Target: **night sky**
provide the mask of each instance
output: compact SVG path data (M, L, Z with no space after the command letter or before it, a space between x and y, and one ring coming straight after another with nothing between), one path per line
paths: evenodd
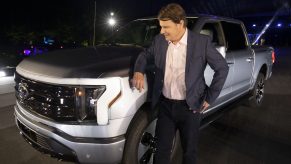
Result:
M102 22L102 17L106 17L110 11L114 11L119 18L123 20L128 20L146 16L156 15L159 9L163 6L171 2L175 2L181 4L185 9L187 13L207 13L234 17L252 14L265 13L273 12L281 6L282 2L287 0L212 0L136 0L96 0L97 4L97 15L100 17L98 22ZM1 4L0 8L2 24L7 25L22 23L31 24L37 24L45 26L58 21L69 21L78 20L83 13L93 14L94 10L94 0L70 0L30 1L32 0L20 1L11 0Z
M94 0L66 0L32 1L28 0L24 1L19 1L11 0L1 4L0 9L0 17L1 23L0 30L0 40L3 41L3 37L7 31L13 31L13 29L20 29L26 32L41 32L59 28L70 28L70 32L78 33L78 35L88 35L92 30L94 11ZM120 26L129 21L137 18L156 15L161 7L171 2L175 2L181 4L185 9L187 14L194 13L202 13L225 16L232 17L255 16L266 15L272 15L277 9L281 7L284 2L289 2L286 0L206 0L127 0L96 0L97 6L97 30L101 31L104 27L111 11L115 12L115 16ZM285 13L290 14L290 7L287 12Z

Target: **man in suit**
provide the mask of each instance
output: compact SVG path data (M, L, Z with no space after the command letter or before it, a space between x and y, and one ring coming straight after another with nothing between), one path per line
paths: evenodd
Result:
M187 29L186 15L183 9L180 5L172 3L164 7L159 11L158 18L161 29L160 34L155 37L150 47L141 52L136 62L133 79L133 86L140 91L144 88L144 75L147 64L152 60L155 64L155 76L153 88L152 103L152 108L159 107L158 119L156 126L157 150L154 159L155 164L169 164L173 140L177 130L179 130L180 134L183 151L183 164L194 164L196 161L198 137L201 115L208 107L218 97L226 79L228 72L228 67L226 61L222 56L212 45L209 37L199 34L194 33ZM213 79L209 88L205 83L204 72L207 62L215 72Z

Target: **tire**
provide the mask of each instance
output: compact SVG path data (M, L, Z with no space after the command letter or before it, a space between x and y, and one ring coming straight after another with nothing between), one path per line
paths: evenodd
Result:
M261 73L259 73L253 89L251 92L251 97L248 103L248 106L252 107L256 107L261 106L262 103L264 98L265 81L265 78L263 74Z
M126 138L126 142L123 157L122 164L147 164L145 163L152 164L153 162L153 154L156 148L155 140L154 136L157 114L157 110L154 111L149 108L145 108L139 110L133 119L130 126ZM182 163L182 151L179 134L177 133L175 138L173 142L174 142L173 147L171 158L171 164L175 164Z

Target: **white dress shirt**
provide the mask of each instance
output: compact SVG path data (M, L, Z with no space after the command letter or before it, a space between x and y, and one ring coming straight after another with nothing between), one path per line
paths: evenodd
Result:
M165 73L163 89L163 95L168 98L170 99L181 100L185 100L186 98L185 74L186 57L187 43L187 39L188 33L187 28L186 30L180 41L175 44L169 41L169 45L167 50L166 59Z

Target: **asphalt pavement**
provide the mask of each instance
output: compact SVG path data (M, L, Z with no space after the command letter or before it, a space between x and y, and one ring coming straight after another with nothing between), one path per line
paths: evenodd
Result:
M273 76L266 82L265 98L262 107L252 108L242 105L235 108L227 112L218 119L200 131L200 139L198 147L198 164L291 164L291 52L291 48L276 49L277 60L273 68ZM0 122L0 164L50 164L54 163L65 164L70 162L59 161L37 151L24 141L14 123L13 109L13 105L15 101L14 93L4 95L0 95Z

